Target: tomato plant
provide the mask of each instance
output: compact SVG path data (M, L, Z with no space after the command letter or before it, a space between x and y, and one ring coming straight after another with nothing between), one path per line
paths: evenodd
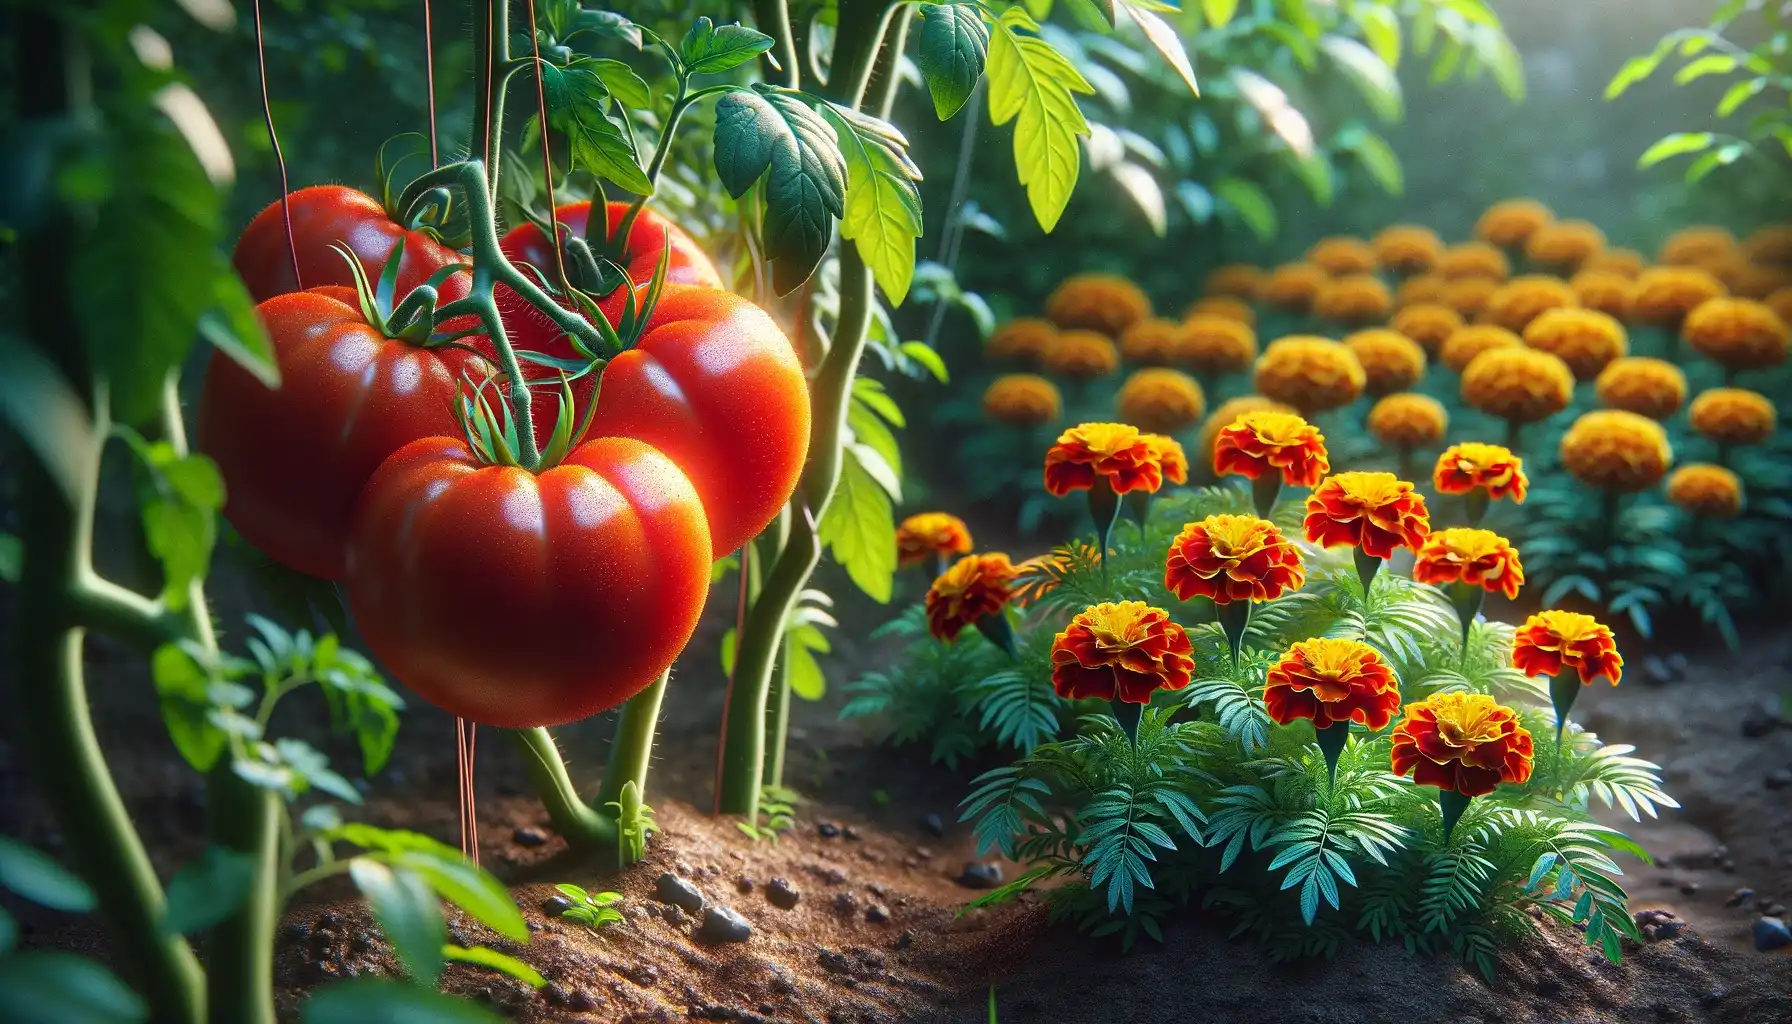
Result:
M231 260L257 302L298 288L325 285L353 286L354 278L343 258L331 248L339 244L348 248L374 278L381 275L389 257L402 240L404 246L398 278L400 293L408 293L444 267L466 263L462 255L424 230L408 230L394 221L376 199L354 189L336 185L316 185L298 190L264 208L250 223L238 240ZM458 274L442 287L444 301L466 295L470 280ZM287 218L291 222L291 248L287 236ZM299 280L294 279L295 263Z

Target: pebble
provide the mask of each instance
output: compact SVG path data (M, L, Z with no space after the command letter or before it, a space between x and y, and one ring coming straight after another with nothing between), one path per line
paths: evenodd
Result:
M834 866L826 866L814 871L822 881L831 885L839 885L846 882L847 876L843 870Z
M1765 779L1765 787L1770 790L1780 790L1792 785L1792 769L1782 768L1769 773Z
M794 908L798 903L801 897L800 892L794 888L788 880L781 877L774 877L767 885L765 891L767 899L773 905L781 909L788 910Z
M844 838L849 841L858 841L862 838L860 834L852 825L842 826L841 833Z
M281 930L282 937L290 941L302 941L309 935L309 928L302 922L294 922L286 923Z
M668 905L661 910L662 918L675 927L682 927L685 922L685 913L678 905Z
M836 912L844 916L851 916L857 910L857 900L851 893L842 892L835 895L834 908Z
M914 851L915 855L923 860L930 859L934 856L934 852L930 847L924 846L915 846Z
M1741 733L1745 738L1756 739L1767 736L1782 724L1776 706L1763 701L1752 704L1744 714L1741 723Z
M581 990L573 992L568 998L567 1004L570 1009L579 1012L588 1012L597 1009L598 1005L595 999L587 992Z
M543 846L547 841L547 835L540 829L530 826L523 826L515 829L512 836L512 840L516 845L528 848Z
M935 837L945 837L945 824L942 818L938 813L930 812L922 820L922 826L927 833Z
M1003 874L999 864L991 863L967 862L957 880L958 884L967 888L980 889L994 888L1002 884Z
M713 905L705 909L703 921L699 931L699 939L714 943L737 943L746 941L752 937L752 928L749 922L737 912L728 907Z
M548 1003L556 1006L563 1005L567 1002L568 996L566 990L558 984L550 983L541 990L541 994Z
M1635 914L1634 919L1646 941L1662 941L1676 938L1685 925L1672 910L1663 908L1643 910Z
M541 905L543 912L551 916L560 916L573 907L572 900L562 895L555 895L544 900Z
M1700 889L1699 883L1690 881L1684 883L1679 886L1679 890L1683 895L1690 896L1696 895Z
M754 890L756 883L752 878L745 876L741 876L736 881L736 887L739 892L743 894L749 894Z
M675 874L669 872L658 876L655 885L654 898L660 901L680 908L694 914L701 911L705 901L700 891L691 883Z
M325 911L316 918L314 924L317 929L333 929L339 927L342 922L340 917L334 911Z
M844 954L823 948L819 951L818 958L820 965L826 970L837 973L845 973L851 970L850 962Z
M833 823L828 821L819 821L816 826L818 834L821 838L828 839L835 838L840 835L840 827Z
M870 923L879 924L888 922L890 918L889 908L881 904L873 903L866 908L865 915L865 920Z
M1767 951L1781 948L1792 944L1792 933L1782 919L1775 917L1761 917L1756 921L1753 930L1754 947L1759 951Z
M1779 903L1772 903L1765 911L1765 915L1770 917L1785 918L1787 911L1786 905Z
M1724 906L1733 908L1740 906L1755 896L1755 891L1751 888L1743 887L1735 890L1726 900Z
M915 937L914 931L904 930L898 937L896 945L898 949L906 949L913 945Z

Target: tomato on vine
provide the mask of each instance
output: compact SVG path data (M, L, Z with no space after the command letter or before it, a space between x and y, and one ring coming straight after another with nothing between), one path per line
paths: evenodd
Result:
M318 185L299 189L285 197L293 228L290 251L286 228L287 211L278 199L263 210L250 222L238 241L231 260L257 302L298 289L302 282L293 280L294 258L305 288L327 285L354 286L354 278L333 246L342 245L355 254L370 277L380 277L392 252L403 242L397 285L400 294L407 294L445 267L467 264L465 257L424 230L408 230L393 220L378 200L355 189L336 185ZM442 303L463 297L470 291L470 275L459 274L446 281L440 289Z

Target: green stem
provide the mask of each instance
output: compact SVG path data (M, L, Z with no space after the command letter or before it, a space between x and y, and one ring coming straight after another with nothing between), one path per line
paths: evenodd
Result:
M644 800L655 733L670 673L668 668L647 688L623 704L619 717L608 760L595 804L600 809L620 799L623 787L628 782L633 782Z
M754 0L753 6L756 28L774 39L774 46L761 56L761 76L766 82L792 89L800 89L801 79L799 59L786 0ZM773 65L773 60L782 67L781 71Z
M1273 469L1264 473L1252 482L1253 507L1258 517L1267 520L1273 520L1273 513L1279 497L1283 482L1280 472Z
M1373 581L1382 564L1382 559L1371 556L1362 547L1353 549L1353 559L1358 576L1362 586L1364 607L1368 608Z
M697 97L687 94L688 78L681 73L678 80L675 100L656 145L654 153L645 172L651 188L656 185L683 114ZM620 246L625 245L634 224L652 192L636 198L615 228L605 240L605 250L614 257L622 255ZM711 90L706 90L697 95L707 95Z
M861 109L891 15L899 5L891 0L839 0L836 33L830 73L825 92L827 98L855 109Z
M501 161L504 107L509 80L525 62L512 62L509 57L508 0L486 0L487 18L483 24L476 22L474 27L476 90L474 109L473 142L469 150L480 154L491 171L485 193L488 203L496 199ZM481 33L480 28L487 28L489 32Z
M786 759L792 694L790 682L790 653L793 642L787 633L781 646L774 677L774 696L768 742L769 754L764 785L770 787L783 787Z
M617 822L584 802L578 795L551 734L546 728L507 730L524 755L525 768L556 830L574 847L614 846L618 840Z
M900 65L914 8L906 4L895 5L885 23L884 38L867 87L862 106L884 120L889 119L900 80Z

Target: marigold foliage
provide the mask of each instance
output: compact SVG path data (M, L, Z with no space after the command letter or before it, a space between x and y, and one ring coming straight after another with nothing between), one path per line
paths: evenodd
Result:
M1136 427L1126 424L1097 422L1080 424L1064 431L1046 454L1044 469L1045 488L1055 497L1062 497L1074 491L1091 489L1100 478L1118 495L1135 491L1154 492L1161 488L1163 481L1161 454Z
M1512 279L1488 295L1481 311L1481 316L1485 321L1522 333L1530 322L1548 310L1575 307L1578 302L1575 292L1565 281L1553 276L1530 274Z
M1172 361L1203 373L1219 374L1240 372L1250 367L1258 354L1256 335L1250 325L1229 317L1210 315L1199 315L1188 318L1177 338Z
M1393 308L1392 293L1379 278L1367 273L1335 277L1320 288L1313 301L1313 314L1326 319L1348 324L1360 324L1384 321Z
M1217 476L1236 474L1255 480L1269 473L1279 473L1287 486L1314 487L1331 468L1323 434L1298 414L1271 409L1242 411L1231 423L1220 428L1213 446L1213 466Z
M1046 316L1060 327L1092 330L1114 337L1132 323L1150 316L1152 311L1150 300L1136 284L1118 275L1092 273L1074 275L1063 280L1048 297L1045 308Z
M1049 372L1073 379L1088 379L1112 374L1119 367L1120 357L1118 349L1105 335L1093 330L1067 329L1057 335L1041 360L1044 368Z
M1222 514L1187 524L1171 543L1166 556L1164 587L1183 602L1202 596L1222 605L1237 601L1269 601L1300 588L1305 582L1305 568L1297 548L1283 536L1275 524L1255 516Z
M1319 240L1310 247L1306 255L1306 261L1335 276L1370 273L1377 269L1378 263L1374 247L1368 242L1354 236L1329 236Z
M1522 247L1533 233L1554 220L1554 215L1548 207L1537 200L1525 198L1514 198L1494 203L1480 216L1475 226L1475 237L1494 245L1509 248Z
M1666 492L1671 502L1689 515L1704 518L1732 518L1741 511L1743 500L1741 481L1735 473L1727 468L1713 464L1696 463L1685 465L1677 469L1667 478Z
M1056 421L1062 413L1062 400L1058 387L1044 377L1031 374L1012 374L999 377L986 388L981 401L981 407L985 415L994 422L1014 426L1038 426Z
M1398 547L1416 551L1429 531L1429 516L1424 497L1409 483L1388 472L1344 472L1324 479L1308 499L1304 527L1306 539L1322 547L1348 546L1361 548L1370 557L1389 558Z
M1624 661L1611 630L1590 615L1557 609L1549 609L1531 615L1515 633L1512 649L1513 666L1527 676L1552 678L1572 670L1585 686L1603 677L1616 687L1621 680Z
M895 537L898 553L898 565L904 568L923 563L933 557L945 555L963 555L971 552L973 544L968 527L959 517L943 512L926 512L907 517L898 525Z
M930 634L941 640L953 640L965 628L984 616L1001 614L1012 598L1012 583L1017 572L1005 553L991 553L978 555L968 555L958 560L934 581L924 600Z
M1446 339L1465 324L1462 315L1448 306L1437 303L1418 303L1404 305L1395 313L1390 323L1392 329L1416 342L1429 354L1436 354Z
M1269 305L1293 312L1305 312L1311 309L1314 299L1331 277L1323 268L1305 261L1280 265L1273 270L1263 284L1260 291L1260 299Z
M1564 468L1577 479L1591 486L1618 493L1630 493L1656 486L1672 465L1672 451L1665 432L1658 422L1640 415L1622 410L1607 409L1588 412L1579 417L1561 439L1560 453Z
M1499 347L1480 354L1462 371L1460 395L1470 405L1493 416L1515 423L1537 422L1565 409L1572 398L1574 379L1568 365L1555 356L1534 349Z
M1694 349L1733 372L1765 368L1785 362L1792 335L1785 321L1764 303L1741 298L1714 298L1698 305L1686 317L1681 326L1682 338Z
M1515 599L1524 582L1524 570L1518 552L1507 539L1489 530L1473 528L1452 528L1431 532L1416 554L1413 577L1416 581L1436 585L1460 583L1481 587L1488 592L1502 593L1509 599Z
M1622 324L1610 315L1595 310L1564 308L1545 311L1526 325L1522 336L1526 345L1556 356L1565 362L1578 380L1594 380L1607 365L1628 353L1628 336Z
M1686 398L1687 384L1684 373L1672 363L1653 357L1629 356L1612 361L1596 378L1596 395L1605 407L1624 410L1658 420L1665 420L1679 410Z
M1448 415L1444 406L1434 398L1414 393L1397 393L1382 398L1371 408L1367 421L1368 430L1380 442L1391 447L1410 450L1429 447L1442 439L1448 427Z
M1260 394L1310 414L1346 405L1360 397L1366 384L1364 369L1348 348L1340 343L1319 336L1291 335L1272 342L1259 358L1255 370L1256 389Z
M1409 389L1423 377L1426 364L1425 352L1415 341L1397 331L1384 328L1373 328L1352 333L1343 340L1364 370L1365 378L1365 392L1372 396L1381 396Z
M1689 423L1697 433L1720 444L1733 446L1758 444L1771 437L1777 425L1777 409L1767 397L1751 390L1732 388L1713 388L1700 393L1689 406Z

